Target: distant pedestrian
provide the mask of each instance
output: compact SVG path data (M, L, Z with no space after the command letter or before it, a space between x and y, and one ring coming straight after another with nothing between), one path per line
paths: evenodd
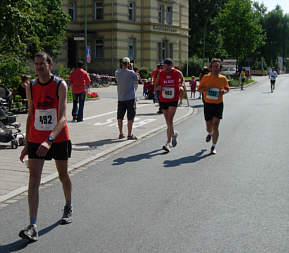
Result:
M135 93L136 85L138 81L138 77L136 73L132 70L128 69L131 63L129 57L124 57L121 61L121 69L117 70L115 74L116 78L118 95L118 101L117 116L119 131L119 139L123 139L125 137L123 133L123 121L125 113L127 113L127 127L128 131L127 140L135 140L138 138L132 134L132 129L134 120L136 113L136 97Z
M192 76L192 79L190 81L191 97L192 99L192 94L194 94L194 98L195 98L196 86L197 83L194 76Z
M21 82L18 87L16 93L16 94L21 96L22 99L26 99L26 88L30 83L30 76L24 74L22 75L21 76Z
M159 104L159 108L157 112L158 114L162 114L163 113L160 107L159 98L160 91L158 90L156 90L155 84L158 76L161 71L162 71L163 67L163 62L162 62L158 64L156 69L153 70L151 74L152 82L153 87L154 85L154 102L158 102Z
M159 99L160 101L160 107L162 111L166 121L167 127L167 140L163 148L166 152L170 151L171 146L174 147L177 145L177 141L178 133L174 129L173 121L177 108L180 97L180 90L184 82L184 80L182 72L174 68L173 67L173 63L172 59L168 58L164 60L164 65L163 69L159 74L156 81L155 86L156 84L156 90L160 91Z
M26 92L28 101L28 114L26 126L26 134L25 145L19 158L23 162L26 155L28 155L29 173L28 203L29 207L30 225L26 228L20 231L19 236L30 241L38 241L38 235L36 223L39 201L39 188L41 180L41 175L45 160L49 160L54 159L62 185L66 202L63 215L60 221L61 224L67 224L72 222L72 211L71 198L72 186L68 171L68 159L71 155L71 143L69 135L66 117L67 93L67 85L65 81L51 74L51 70L53 63L51 58L46 52L37 52L34 58L34 68L38 78L31 83L31 85L26 88Z
M209 68L206 66L204 66L201 70L199 74L199 85L201 81L204 76L210 72ZM199 98L197 99L201 99L202 97L202 100L204 103L203 94L200 90L199 92Z
M244 67L241 71L240 75L241 81L241 90L245 89L244 88L244 84L246 79L246 75Z
M87 86L90 86L89 85L91 81L89 74L83 69L83 65L84 65L83 61L79 61L77 64L77 68L71 72L69 79L70 84L72 85L73 101L72 115L74 121L81 122L83 121L83 117L84 105L86 96Z
M271 89L272 94L275 88L275 85L276 79L278 75L277 72L276 73L274 66L273 68L272 66L271 71L269 71L269 76L271 88Z

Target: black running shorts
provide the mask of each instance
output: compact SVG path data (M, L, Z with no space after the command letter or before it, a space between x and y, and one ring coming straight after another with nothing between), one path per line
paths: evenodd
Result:
M159 102L160 108L162 110L166 110L170 107L177 107L178 105L178 101L174 101L172 102Z
M72 145L70 140L68 141L56 143L52 143L51 147L45 157L40 157L37 155L36 154L37 150L40 145L39 143L35 143L29 142L28 145L28 157L32 159L38 159L53 160L51 159L58 160L68 160L71 156Z
M223 103L217 104L208 103L204 103L204 112L205 120L208 121L212 120L214 116L215 117L221 119L222 119L223 109Z
M127 119L130 120L134 120L136 113L136 104L135 99L131 99L133 100L122 101L118 101L117 115L117 119L119 120L123 120L125 114L127 111Z

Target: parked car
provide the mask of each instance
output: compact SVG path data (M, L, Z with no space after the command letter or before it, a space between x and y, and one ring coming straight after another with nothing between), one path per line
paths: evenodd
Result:
M227 77L231 77L235 76L237 72L236 67L230 66L223 66L221 72L221 74L227 76Z

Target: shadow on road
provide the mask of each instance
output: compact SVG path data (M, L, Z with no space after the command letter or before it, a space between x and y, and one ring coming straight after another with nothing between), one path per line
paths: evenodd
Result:
M136 155L124 158L118 158L114 160L112 165L121 165L127 162L132 162L139 161L145 159L150 159L154 157L155 156L159 155L163 155L167 153L168 152L165 152L161 149L156 149L158 150L149 151L151 152Z
M5 253L16 252L24 249L30 242L26 240L22 239L16 241L6 245L0 245L0 251L1 253ZM59 221L58 221L53 224L39 231L39 236L41 236L49 232L55 228L60 224Z
M85 151L93 149L95 149L100 146L106 145L107 144L118 143L123 141L127 139L120 140L118 139L103 139L105 140L100 140L91 142L73 143L73 146L72 150L81 151Z
M192 156L183 157L179 159L175 160L165 160L164 163L164 167L175 167L179 166L183 164L189 163L193 163L205 158L211 155L209 154L204 154L204 152L208 150L204 149L202 149L201 151Z

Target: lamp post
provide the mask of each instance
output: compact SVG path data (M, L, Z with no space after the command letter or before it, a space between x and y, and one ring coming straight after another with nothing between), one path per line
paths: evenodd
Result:
M87 57L86 53L87 49L87 0L84 0L84 32L85 48L85 68L87 71L87 62L86 57Z

